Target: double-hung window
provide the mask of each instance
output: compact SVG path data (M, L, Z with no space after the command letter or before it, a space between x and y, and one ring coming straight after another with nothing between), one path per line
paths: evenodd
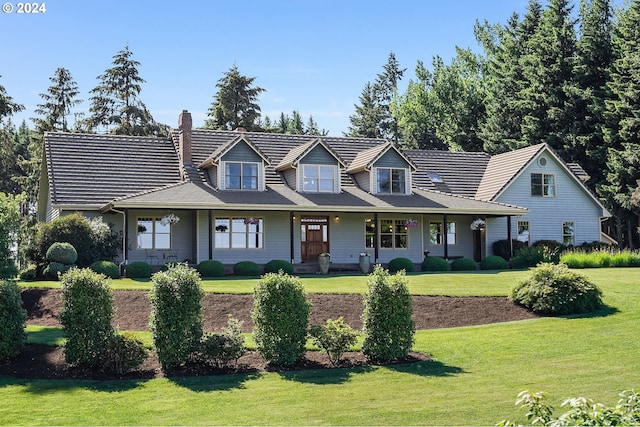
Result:
M531 173L531 195L534 196L551 197L555 197L555 174L537 173Z
M404 249L408 248L408 229L404 220L382 219L384 220L380 220L380 248Z
M335 173L336 167L332 165L313 165L305 164L303 167L303 191L308 192L318 192L333 193L335 190Z
M263 248L263 239L264 227L262 218L241 218L237 217L231 218L216 218L214 228L214 240L216 248L227 249L259 249Z
M567 246L571 246L575 245L575 221L563 221L562 226L562 238L563 244Z
M430 222L429 227L429 241L430 245L440 245L444 244L443 229L443 222ZM447 244L452 245L456 244L456 226L455 222L447 222Z
M517 220L517 240L522 241L525 245L529 246L530 240L530 224L528 220Z
M138 249L170 249L171 239L171 228L170 224L163 225L160 217L140 217L137 221L137 245Z
M238 162L225 162L224 174L225 186L226 189L248 190L258 190L258 163Z
M382 194L406 194L406 169L386 168L377 168L377 193Z

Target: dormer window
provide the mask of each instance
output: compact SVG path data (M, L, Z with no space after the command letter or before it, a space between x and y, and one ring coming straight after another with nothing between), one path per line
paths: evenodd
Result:
M406 194L406 169L390 168L377 168L377 194Z
M336 166L330 165L323 165L305 164L303 167L303 192L318 192L333 193L335 188L336 170Z
M257 163L241 162L225 162L225 189L248 190L258 190L258 174L259 164Z

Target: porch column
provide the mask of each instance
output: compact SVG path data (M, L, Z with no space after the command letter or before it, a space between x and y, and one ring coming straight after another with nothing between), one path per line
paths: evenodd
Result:
M208 232L208 259L213 259L213 243L212 222L212 211L208 209L208 228L207 226Z
M379 243L378 236L379 231L378 216L378 212L374 213L374 221L375 231L373 236L374 242L373 241L374 247L374 256L375 262L377 265L379 258L379 246L378 241Z
M124 234L124 242L126 242L127 243L123 245L123 260L121 261L126 262L128 259L128 252L129 232L128 221L129 213L129 209L124 209L123 217L124 217L123 221L124 225L123 236Z
M443 214L443 239L444 255L444 259L448 261L448 236L447 229L448 231L447 225L448 217L447 219L447 214Z
M290 260L293 265L294 259L294 218L295 216L293 211L289 211L290 221Z
M511 259L513 256L513 250L512 231L511 216L507 216L507 237L509 245L509 258Z

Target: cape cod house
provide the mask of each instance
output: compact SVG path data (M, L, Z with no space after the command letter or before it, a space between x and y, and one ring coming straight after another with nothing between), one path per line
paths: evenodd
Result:
M63 133L46 133L39 202L39 219L45 221L78 211L89 217L100 215L123 233L122 262L145 261L155 264L188 260L193 263L215 258L228 266L247 259L262 265L273 259L289 260L298 267L315 264L320 253L330 253L334 266L356 265L361 252L370 254L372 263L385 263L396 257L406 257L419 264L425 255L449 258L464 257L480 260L491 253L491 242L512 237L528 241L547 239L572 243L600 240L600 220L610 215L567 164L544 144L494 156L485 154L401 149L384 140L226 131L192 129L191 114L184 110L170 138Z

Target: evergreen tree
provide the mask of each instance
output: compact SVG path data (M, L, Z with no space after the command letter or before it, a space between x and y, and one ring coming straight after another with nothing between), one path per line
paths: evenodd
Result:
M241 75L235 63L216 84L218 91L215 96L214 101L209 109L209 118L205 123L205 128L213 129L232 130L242 127L249 131L258 130L257 125L260 115L260 108L257 102L258 95L266 90L256 86L252 86L257 77L248 77Z
M18 163L20 156L26 154L25 147L17 145L16 136L17 132L10 118L13 114L24 110L24 106L13 101L13 98L7 94L6 89L0 84L0 187L0 192L12 194L18 194L22 191L14 178L19 169Z
M370 82L367 82L359 98L360 105L354 105L355 109L355 113L349 117L351 123L345 136L355 137L378 138L382 138L378 125L382 119L382 114L378 106L374 89Z
M0 84L0 122L14 114L23 110L24 110L24 106L20 104L14 102L12 97L11 97L6 93L6 89Z
M90 116L86 121L88 130L92 131L101 126L115 134L157 136L166 134L167 127L159 124L155 121L146 106L139 98L142 87L140 85L146 81L139 74L138 69L140 63L132 58L132 53L127 46L113 57L113 67L106 70L102 75L98 76L100 84L89 92L93 94L91 98Z
M35 113L44 116L43 118L34 119L38 132L43 133L47 131L60 131L67 132L69 129L67 118L70 113L72 108L83 101L76 98L79 93L78 85L73 79L69 71L64 68L57 68L54 73L53 77L48 78L52 83L47 92L39 95L45 102L36 106Z
M292 118L288 120L286 131L285 133L290 134L305 134L305 132L303 120L300 114L296 109L292 113Z

